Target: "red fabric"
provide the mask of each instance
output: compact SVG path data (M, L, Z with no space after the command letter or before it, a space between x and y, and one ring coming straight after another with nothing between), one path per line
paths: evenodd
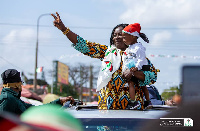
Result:
M123 29L124 31L129 32L131 33L136 31L140 34L141 27L139 23L133 23L135 24L131 24L127 26Z
M0 114L0 130L3 131L9 131L14 130L12 131L16 130L14 131L18 130L29 131L37 131L33 129L31 125L30 127L29 125L22 122L21 121L18 116L9 113L9 115L7 112L5 113Z
M19 126L17 124L9 120L5 119L4 119L0 121L0 126L2 131L7 131L13 128Z

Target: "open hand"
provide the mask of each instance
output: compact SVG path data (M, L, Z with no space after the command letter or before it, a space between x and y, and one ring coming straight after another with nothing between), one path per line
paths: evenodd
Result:
M131 71L129 70L131 69L126 69L123 73L122 77L124 78L128 81L131 79L132 75Z
M165 105L171 106L175 105L174 101L172 100L166 100L165 103Z
M139 70L138 69L137 67L136 67L132 67L130 70L132 73Z
M55 19L53 23L55 27L56 27L63 32L67 29L66 28L61 19L60 18L59 14L58 13L57 11L56 14L58 16L56 16L53 14L51 14L54 18Z
M75 102L73 97L71 96L67 96L69 97L60 97L60 102L63 104L68 101L72 101L69 103L72 104Z

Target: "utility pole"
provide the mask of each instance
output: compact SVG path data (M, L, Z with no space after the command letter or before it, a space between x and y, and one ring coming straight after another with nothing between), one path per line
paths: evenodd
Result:
M89 96L89 101L92 102L92 98L93 94L92 92L93 86L93 67L94 66L90 65L90 83Z
M34 71L35 75L34 73L34 91L36 91L37 83L37 70L36 72L37 67L38 55L38 43L39 29L39 21L41 17L47 15L52 15L49 13L47 14L43 14L38 17L37 22L37 34L36 47L35 61L35 66Z
M84 66L80 65L80 93L79 98L82 102L83 100L83 67Z

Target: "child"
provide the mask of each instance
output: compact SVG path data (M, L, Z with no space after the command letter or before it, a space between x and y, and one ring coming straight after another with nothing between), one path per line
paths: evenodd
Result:
M139 42L137 42L137 40L140 36L145 42L149 43L149 41L145 34L144 33L140 33L141 27L139 23L133 23L135 24L131 24L125 27L122 32L123 40L126 45L129 46L125 51L123 57L123 66L124 64L122 71L124 71L129 68L132 73L133 76L135 71L140 70L146 71L150 70L150 66L148 66L148 61L147 61L145 52L146 48ZM140 105L138 101L135 101L135 90L134 85L135 85L134 81L137 79L135 77L132 77L131 80L128 81L129 89L130 96L131 100L129 103L131 109L137 109ZM144 103L145 109L153 108L151 102L149 98L149 93L146 87L147 86L142 86L142 89L145 95L146 100L148 100ZM145 68L146 66L146 70Z

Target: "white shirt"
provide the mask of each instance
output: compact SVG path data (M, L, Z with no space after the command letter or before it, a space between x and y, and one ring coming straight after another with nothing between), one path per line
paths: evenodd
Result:
M124 65L122 70L124 71L127 67L128 68L130 69L131 67L130 66L134 65L134 63L136 68L137 66L138 70L141 70L143 65L148 65L148 62L146 58L146 52L145 54L146 48L142 45L143 44L139 42L131 45L129 45L129 46L125 51L123 57L123 59L122 57L124 63L122 64Z

